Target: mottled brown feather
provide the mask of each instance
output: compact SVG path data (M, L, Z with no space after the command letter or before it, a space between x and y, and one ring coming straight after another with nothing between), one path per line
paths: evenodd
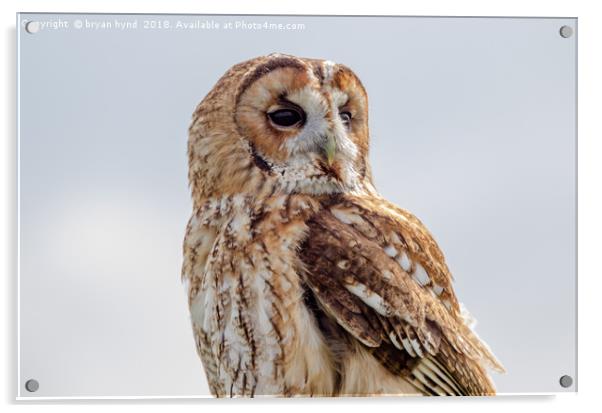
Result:
M200 103L193 114L188 147L189 172L193 209L185 234L182 278L187 284L193 332L211 391L217 397L267 395L290 396L457 394L490 394L493 390L484 366L500 367L489 351L464 323L443 255L427 229L414 216L384 200L373 187L369 163L368 96L358 77L347 67L327 61L272 53L232 66ZM305 128L277 128L269 122L268 113L283 104L283 96L305 111L312 120ZM335 142L334 158L327 159L326 143ZM340 112L350 112L353 120L343 125Z
M364 345L393 373L407 375L422 357L434 357L459 386L460 394L479 395L495 394L495 390L483 366L484 362L500 370L501 365L461 318L456 298L451 285L451 276L435 241L422 224L409 213L390 205L383 209L380 203L376 209L372 200L354 196L327 197L323 202L324 208L308 221L309 233L300 251L305 270L306 282L330 316L337 320L347 331ZM428 274L444 287L446 293L436 296L418 283L391 257L383 251L391 239L386 233L392 230L403 236L403 242L396 247L401 248L427 270ZM387 313L382 315L348 290L348 285L362 285L382 299ZM420 343L413 357L405 350L395 347L390 337L394 333L399 342L406 338ZM365 222L344 223L333 214L332 210L344 210L365 218ZM377 328L367 320L380 319L380 324ZM447 308L442 300L449 300L453 305ZM405 219L396 219L396 213ZM393 213L382 212L390 209Z

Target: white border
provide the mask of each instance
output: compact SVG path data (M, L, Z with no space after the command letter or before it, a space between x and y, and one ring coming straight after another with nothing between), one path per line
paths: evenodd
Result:
M19 166L20 160L20 87L19 76L20 54L20 42L23 31L19 30L17 34L17 383L22 384L21 369L20 346L20 315L21 309L20 304L21 300L20 287L21 278L20 263L20 172ZM180 395L176 396L168 395L113 396L38 396L34 393L29 393L22 387L18 385L16 400L21 401L30 401L35 400L39 401L62 400L162 400L211 399L212 395ZM516 396L553 396L573 390L577 391L578 379L576 366L573 388L567 390L555 392L498 393L495 395L499 397ZM540 18L533 16L522 16L518 17L509 17L518 19L529 18ZM222 14L204 14L201 16L225 16ZM19 13L15 18L17 18L16 24L19 28ZM545 18L575 18L573 17L542 17ZM453 16L460 18L469 18L473 16ZM575 32L578 37L578 28L576 23ZM402 16L419 18L424 16ZM506 16L501 16L498 18L509 18ZM318 15L303 15L309 17ZM277 398L272 396L267 396L267 398ZM489 16L481 16L487 18L492 18ZM55 13L49 13L49 15L55 15ZM290 15L278 15L281 16L292 16ZM235 16L237 15L224 15L226 16Z
M49 396L40 397L32 396L31 397L17 396L14 400L27 402L34 401L49 401L90 400L152 400L173 400L206 399L213 399L212 395L192 395L170 396L161 396L153 395L151 396L67 396L69 397ZM540 392L532 392L527 394L521 393L499 393L494 396L495 398L514 397L552 397L561 394L572 394L570 393ZM263 399L283 399L285 398L274 396L258 396ZM399 399L402 397L396 396L379 396L379 398L386 399ZM334 398L337 399L353 399L355 398L346 396ZM306 397L297 397L298 401ZM410 396L410 398L417 399L421 398ZM360 398L370 398L362 396Z
M17 152L16 156L17 172L17 187L16 191L17 201L17 207L16 211L17 215L17 255L16 259L17 271L17 347L17 383L20 383L21 371L21 343L21 293L21 244L20 209L21 211L20 202L21 197L20 192L21 175L20 172L20 138L21 134L20 101L20 81L19 70L16 70L16 94L17 100L15 103L17 106L16 110L17 116L16 124L17 132ZM19 68L21 56L20 37L17 33L17 67ZM19 18L17 14L15 24L18 28L18 22ZM21 392L17 389L17 400Z
M78 2L74 0L54 2L5 0L1 3L4 40L3 76L5 88L10 93L0 103L5 136L3 142L0 166L2 194L1 212L4 237L0 240L0 260L5 266L4 287L6 311L4 312L5 338L0 344L5 354L4 373L0 378L0 387L5 393L3 399L9 411L15 406L13 401L16 393L14 379L15 333L15 282L10 280L16 270L14 214L16 210L15 191L16 168L15 161L15 147L14 68L15 49L14 42L15 13L19 11L155 13L290 14L363 14L485 16L539 16L554 17L575 16L579 18L579 230L579 267L580 271L579 300L579 396L567 393L554 396L514 396L491 399L431 399L424 401L413 399L337 399L336 404L350 409L365 410L368 404L403 404L403 406L382 406L382 408L417 408L428 411L444 409L481 412L484 407L491 411L505 411L519 405L534 411L565 412L569 409L582 410L599 405L598 399L600 376L600 329L598 328L602 290L599 257L601 226L602 197L599 188L602 176L602 167L600 145L602 134L599 121L602 64L599 49L602 31L599 12L595 1L543 1L509 0L496 2L471 0L393 2L385 0L372 0L365 2L305 0L301 2L281 0L210 2L176 0L171 2L151 0L142 3L135 0L115 0ZM163 403L158 399L156 404L141 403L135 398L113 401L99 400L95 403L74 402L57 404L50 400L43 402L30 401L23 408L34 408L41 404L46 411L63 411L70 408L89 410L104 408L107 403L117 408L164 411ZM230 403L207 401L204 408L247 409L254 407L264 411L270 408L281 410L285 402L287 410L306 411L306 404L329 406L331 402L326 399L311 401L304 399L286 401L262 399L254 402L238 401ZM178 402L173 409L199 409L198 401ZM219 407L208 407L214 403L220 403ZM135 404L125 402L132 399Z

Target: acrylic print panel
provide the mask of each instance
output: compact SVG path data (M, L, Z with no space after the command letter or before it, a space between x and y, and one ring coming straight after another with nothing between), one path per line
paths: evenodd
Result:
M577 19L568 18L488 18L19 14L18 18L19 164L19 397L210 397L210 391L265 394L306 393L304 370L316 393L355 394L423 392L480 393L489 388L482 368L487 352L460 314L452 292L478 323L472 328L506 369L502 375L486 367L499 395L576 391L576 87ZM192 187L188 187L188 130L194 110L229 67L262 56L231 72L199 109L192 131ZM181 250L192 209L191 188L201 213L188 232L186 254ZM353 390L353 362L368 378ZM225 193L244 195L237 198L206 204ZM332 357L332 345L342 346L344 357ZM185 290L180 278L183 263L190 290ZM282 354L304 367L294 372ZM212 250L213 259L205 260L199 246ZM191 329L188 292L197 329ZM195 348L201 346L209 380ZM337 379L332 363L348 373ZM422 224L391 204L412 212ZM308 334L314 334L314 348L307 344ZM298 58L326 59L341 65ZM266 56L275 52L293 56Z

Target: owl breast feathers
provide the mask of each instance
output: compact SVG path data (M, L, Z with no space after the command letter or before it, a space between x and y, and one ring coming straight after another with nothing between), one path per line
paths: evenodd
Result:
M188 155L193 207L184 242L183 279L187 285L193 331L211 391L215 396L294 395L491 395L496 392L485 368L502 369L501 364L464 321L444 258L432 235L415 216L382 198L373 186L369 163L368 96L358 77L347 67L327 61L276 54L260 57L232 66L196 108L190 128Z

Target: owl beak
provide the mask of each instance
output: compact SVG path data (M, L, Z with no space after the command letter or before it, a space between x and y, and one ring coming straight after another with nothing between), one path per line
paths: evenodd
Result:
M328 165L328 166L332 166L332 164L334 160L336 149L336 141L333 135L328 135L322 147L324 151Z

